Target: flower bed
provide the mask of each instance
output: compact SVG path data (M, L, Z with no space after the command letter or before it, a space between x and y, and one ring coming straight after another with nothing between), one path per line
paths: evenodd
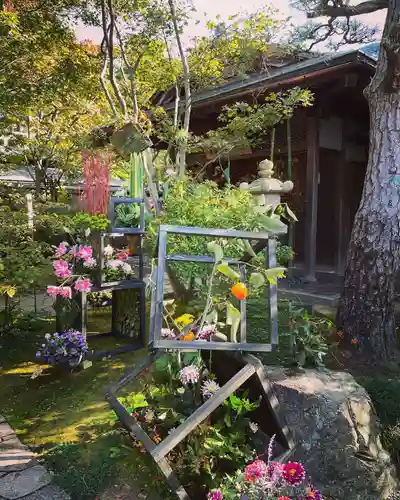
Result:
M301 465L288 464L281 468L273 462L273 440L264 431L265 425L258 425L262 400L254 396L253 391L246 386L229 395L224 402L183 440L165 456L192 500L245 499L249 500L261 498L270 499L308 500L312 498L320 499L319 493L307 482ZM212 365L212 359L207 359L208 354L188 353L171 353L156 361L151 369L142 372L138 378L139 386L135 392L125 393L118 400L133 417L156 445L165 439L221 388L216 376L208 367ZM146 452L141 442L134 440L138 454ZM265 419L269 419L267 413L261 411ZM114 421L117 416L112 412Z

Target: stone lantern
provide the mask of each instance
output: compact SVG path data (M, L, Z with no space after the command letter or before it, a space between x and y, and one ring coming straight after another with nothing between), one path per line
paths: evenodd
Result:
M259 178L254 181L250 184L244 182L239 185L240 189L247 190L253 195L255 204L258 206L272 206L273 210L281 202L281 195L292 191L294 185L292 181L287 181L283 182L273 177L273 172L274 166L272 161L265 159L259 163L258 172Z

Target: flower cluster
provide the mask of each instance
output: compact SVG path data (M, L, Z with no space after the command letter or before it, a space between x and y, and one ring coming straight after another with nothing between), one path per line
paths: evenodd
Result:
M103 253L104 255L106 268L115 271L120 271L124 275L128 276L133 274L133 270L131 265L127 262L129 258L129 251L123 250L115 250L111 245L107 245L104 249Z
M194 328L187 333L176 333L173 329L167 328L163 328L161 331L161 338L165 340L176 340L185 341L208 340L217 333L217 325L210 325L206 324L199 332L198 328ZM176 324L181 328L182 328L193 322L194 318L193 316L186 314L175 320Z
M229 478L228 485L222 485L220 489L214 489L208 495L208 500L222 500L225 498L237 498L251 500L266 498L273 500L293 500L297 499L306 500L322 500L322 494L305 479L305 472L304 468L300 463L294 462L289 462L285 464L270 461L266 463L262 460L257 459L246 467L244 472L239 472L235 478Z
M72 367L80 364L87 350L87 345L85 337L81 332L74 330L68 330L62 333L46 334L45 337L45 342L42 346L42 350L36 353L36 358L42 358L45 363L54 365L66 362Z
M83 245L70 245L66 242L62 242L55 249L54 255L57 259L53 261L53 268L56 276L64 280L73 277L73 269L76 264L80 263L87 268L92 268L96 266L96 261L93 257L93 250L91 246ZM47 291L52 297L56 297L58 295L70 298L72 294L70 287L60 286L61 287L48 286ZM92 285L89 279L78 278L74 285L74 290L82 292L90 292Z

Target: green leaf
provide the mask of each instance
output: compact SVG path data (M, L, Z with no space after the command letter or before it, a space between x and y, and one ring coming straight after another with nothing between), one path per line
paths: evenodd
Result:
M292 220L296 222L298 222L298 220L296 216L292 210L290 208L286 202L285 207L285 211L287 218Z
M280 278L284 278L285 276L286 268L280 267L275 267L277 268L273 268L265 270L265 275L270 284L274 284L273 285L277 284L277 280Z
M216 324L218 321L218 312L214 309L212 309L207 315L205 319L208 324Z
M240 281L240 276L237 272L230 268L228 264L226 263L221 263L221 264L217 266L217 271L236 282Z
M257 272L253 272L250 276L249 279L249 283L255 287L255 288L259 288L265 285L265 278L261 273Z
M83 369L85 369L85 370L91 367L92 367L93 363L93 362L88 360L84 360L83 363Z
M255 253L253 248L249 241L247 240L243 240L243 242L245 249L249 255L251 255L253 257L257 257L256 253Z
M282 232L287 229L287 227L279 218L266 216L267 215L261 215L260 214L259 219L263 226L263 229L267 231L276 232Z
M224 256L223 250L221 246L215 242L211 242L207 244L207 248L209 252L214 254L216 262L221 262Z
M241 316L240 311L236 308L230 303L228 303L227 306L227 313L226 324L231 326L231 342L237 342L236 337L240 322Z

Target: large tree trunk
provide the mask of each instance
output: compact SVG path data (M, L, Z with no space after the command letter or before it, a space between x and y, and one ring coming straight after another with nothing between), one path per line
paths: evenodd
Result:
M395 52L399 42L399 32L400 0L391 0L382 41L381 52L375 75L365 93L369 103L370 113L370 131L369 158L361 202L354 223L348 252L343 291L337 317L337 327L344 331L348 345L354 346L364 354L376 361L387 361L396 353L396 328L394 316L394 300L396 275L399 267L400 239L400 83L398 79L400 72L399 56Z

